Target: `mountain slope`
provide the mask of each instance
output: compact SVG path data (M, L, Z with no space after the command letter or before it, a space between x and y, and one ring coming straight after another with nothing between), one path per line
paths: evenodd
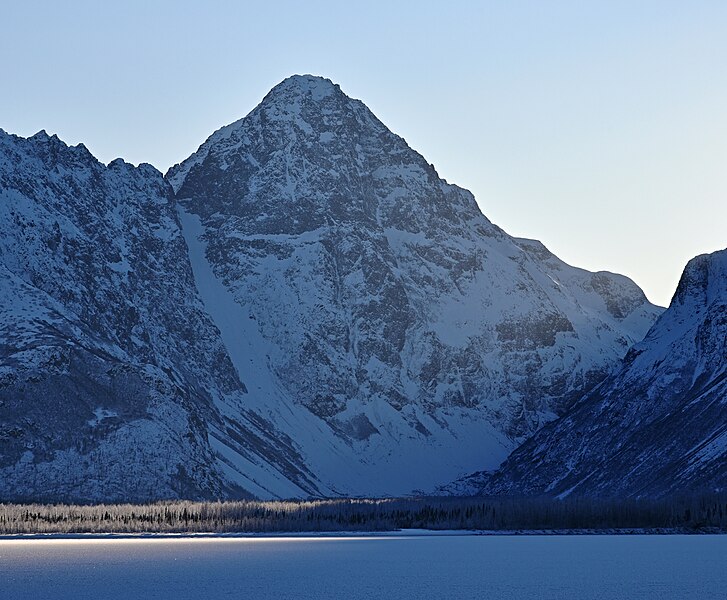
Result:
M70 147L43 132L26 140L0 131L0 499L88 500L145 500L170 497L205 497L317 493L294 452L286 448L286 438L271 436L271 428L244 410L244 389L230 361L226 350L197 293L170 186L151 165L134 168L119 159L104 167L82 146ZM247 464L247 478L230 479L230 468L220 450ZM253 481L261 470L265 478Z
M657 321L644 340L630 350L621 368L563 417L544 428L509 457L502 467L479 491L486 493L575 495L651 496L702 490L724 490L727 485L727 249L708 255L698 256L688 263L670 306Z
M390 131L359 100L352 100L327 79L295 75L274 88L249 116L214 133L195 154L166 174L175 191L195 277L206 309L218 327L238 374L248 385L247 407L288 435L312 472L337 494L399 494L433 487L479 466L496 467L514 447L570 405L576 395L600 381L651 325L661 310L649 304L640 289L627 278L609 273L592 273L565 265L537 241L514 239L484 218L471 194L439 178L433 166Z

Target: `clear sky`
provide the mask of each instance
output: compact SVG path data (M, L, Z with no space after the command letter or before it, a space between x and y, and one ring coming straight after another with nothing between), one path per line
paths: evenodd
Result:
M133 1L0 1L0 129L28 137L42 128L73 144L82 142L104 163L120 156L133 163L150 162L162 171L191 154L212 131L247 114L277 82L296 72L331 77L349 95L363 100L379 118L436 166L441 176L474 192L485 214L511 234L539 239L566 262L593 270L611 270L631 276L655 303L667 305L686 261L695 255L727 247L727 1L621 0L448 2L333 2Z

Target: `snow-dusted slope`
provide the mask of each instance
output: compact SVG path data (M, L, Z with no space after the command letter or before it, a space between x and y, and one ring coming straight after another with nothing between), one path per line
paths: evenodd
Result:
M704 490L725 490L727 486L727 250L694 258L687 266L671 304L644 339L630 350L621 368L560 419L545 427L515 452L489 481L478 486L476 477L470 480L470 491L519 494L648 496Z
M149 164L134 168L119 159L104 167L82 146L70 147L42 132L26 140L0 131L0 500L31 498L53 500L104 500L257 495L296 495L318 492L288 441L244 408L244 390L217 331L205 311L196 289L170 186Z
M207 310L220 331L239 376L249 385L245 406L287 434L309 468L328 489L345 494L402 494L417 488L427 490L477 468L497 466L517 444L565 409L579 392L601 380L651 325L661 310L649 304L640 289L627 278L609 273L592 273L566 265L536 241L512 238L484 218L471 194L439 178L433 166L379 121L361 102L348 97L331 81L311 76L293 76L274 88L247 117L214 133L195 154L166 174L175 190L197 284Z

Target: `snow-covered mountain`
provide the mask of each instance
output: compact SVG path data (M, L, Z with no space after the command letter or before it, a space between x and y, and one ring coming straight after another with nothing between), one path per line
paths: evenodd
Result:
M512 449L567 408L580 393L601 381L660 314L631 280L611 273L592 273L566 265L536 241L513 238L484 218L470 193L439 178L433 166L329 80L295 75L274 88L249 116L214 133L192 157L170 170L166 180L152 166L98 162L82 145L71 147L43 132L26 140L0 131L0 500L144 500L169 497L279 497L405 494L417 489L428 491L476 468L496 468Z
M171 190L160 173L147 164L135 168L119 159L104 167L82 145L71 147L42 132L26 140L0 131L0 499L144 500L167 497L221 497L272 494L252 481L261 473L279 495L298 495L316 491L288 439L244 408L244 388L197 292ZM224 472L228 468L215 445L218 438L237 449L236 462L248 461L246 485L237 487Z
M469 482L470 491L489 493L616 496L650 496L697 491L727 489L727 249L708 255L698 256L689 262L670 305L644 339L629 351L621 367L563 417L545 427L509 457L497 473L483 481L474 476Z
M403 494L415 489L427 490L480 467L494 468L522 441L566 409L577 396L604 378L632 344L642 338L660 312L630 279L609 273L592 273L566 265L536 241L513 238L483 217L471 193L440 179L434 167L382 124L360 101L349 98L329 80L311 76L293 76L275 87L247 117L215 132L196 153L166 174L174 189L196 283L205 309L220 332L231 361L248 389L244 406L285 434L323 489L339 494ZM245 463L238 464L233 449L223 447L233 481L245 488Z

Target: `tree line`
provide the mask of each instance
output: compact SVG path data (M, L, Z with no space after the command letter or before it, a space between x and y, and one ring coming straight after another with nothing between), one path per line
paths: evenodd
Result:
M534 498L489 497L435 497L380 499L328 499L289 501L233 501L219 502L167 501L148 504L107 504L85 505L47 504L0 504L0 534L92 533L248 533L284 532L383 531L403 529L515 531L532 530L561 531L584 530L603 531L636 529L694 531L727 531L727 494L704 495L654 499Z

